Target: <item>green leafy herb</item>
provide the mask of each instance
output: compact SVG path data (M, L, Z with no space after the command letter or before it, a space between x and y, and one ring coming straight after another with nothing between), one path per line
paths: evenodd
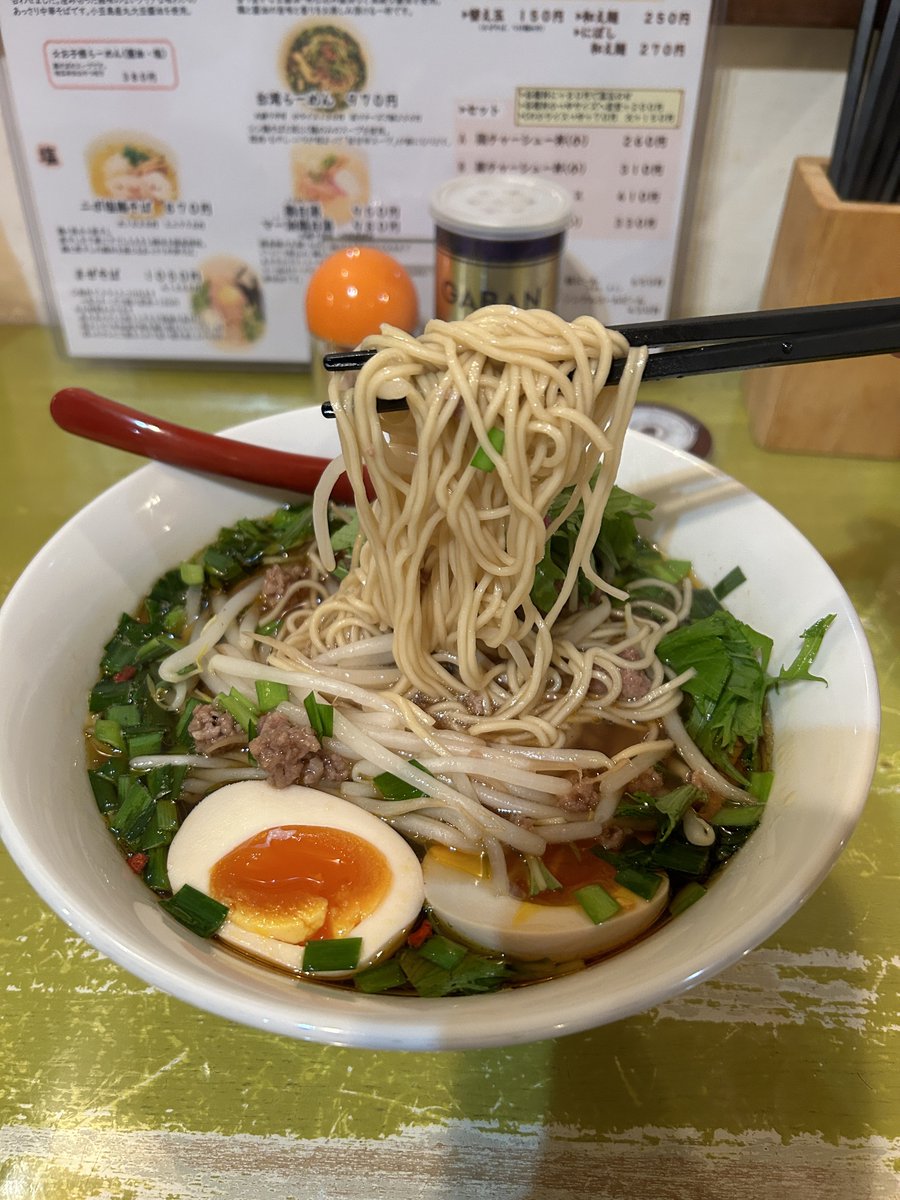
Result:
M354 547L359 531L359 521L358 514L354 511L353 516L333 531L330 538L333 551L337 555Z
M695 676L682 684L682 691L692 700L685 726L706 756L729 777L744 780L731 761L745 746L754 746L764 733L764 704L768 681L765 668L771 651L771 640L762 636L721 608L707 617L669 633L660 641L658 655L675 675L694 667Z
M769 688L783 682L814 678L808 669L833 618L825 617L803 633L803 647L794 662L774 679L767 672L773 642L721 608L710 615L666 634L658 646L659 657L676 675L693 667L695 675L681 686L690 699L685 726L704 754L726 775L745 783L745 775L734 765L738 757L750 755L744 765L748 771L757 769L756 750L764 735L765 698Z
M690 784L685 784L678 787L668 794L654 798L653 802L657 811L663 818L658 838L658 842L665 842L677 827L687 809L694 803L705 799L704 792Z
M449 969L422 956L421 952L408 948L399 953L399 962L405 977L420 996L435 997L454 994L474 994L493 991L500 987L510 974L509 968L503 960L468 951Z
M820 619L802 633L802 646L796 657L788 667L782 667L774 683L777 688L781 683L803 680L819 682L825 682L824 678L810 674L809 668L817 655L827 631L835 619L835 614L830 614Z
M618 583L626 576L652 575L657 578L682 578L690 564L670 562L638 535L636 521L650 517L654 504L613 485L606 507L599 535L592 552L593 564L598 572ZM565 578L583 521L583 505L579 504L559 524L548 539L541 562L537 566L531 592L531 600L542 613L548 612L556 602L561 581ZM570 487L559 494L547 513L547 525L554 526L571 501L573 491ZM594 586L580 574L577 588L582 599L589 598Z

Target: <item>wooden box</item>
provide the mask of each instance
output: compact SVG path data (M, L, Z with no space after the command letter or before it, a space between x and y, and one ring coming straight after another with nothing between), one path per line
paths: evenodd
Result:
M766 309L881 298L900 295L900 205L840 201L825 173L826 159L801 158L795 162L761 304ZM760 369L746 373L744 385L752 438L762 447L778 450L891 458L900 458L900 359L886 355Z

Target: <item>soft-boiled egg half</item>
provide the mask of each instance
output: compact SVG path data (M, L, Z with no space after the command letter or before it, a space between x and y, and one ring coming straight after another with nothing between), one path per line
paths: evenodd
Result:
M217 936L242 951L294 971L301 970L305 944L319 939L361 938L359 961L353 971L321 972L334 977L351 974L391 951L402 941L420 913L424 897L422 869L414 850L389 825L349 802L306 787L292 786L277 791L261 780L229 784L207 796L188 814L173 840L168 854L168 873L173 892L187 884L226 905L230 911Z
M423 861L426 903L443 929L476 947L531 961L548 959L557 963L594 957L633 940L653 924L665 908L669 893L668 879L661 874L653 898L646 900L613 880L614 871L585 850L565 846L551 847L551 857L544 860L554 878L563 882L559 888L528 899L498 893L479 858L438 846L430 848ZM596 924L573 893L599 883L619 907L612 915Z

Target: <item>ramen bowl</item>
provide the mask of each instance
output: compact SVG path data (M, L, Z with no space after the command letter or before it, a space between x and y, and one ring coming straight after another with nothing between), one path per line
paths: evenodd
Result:
M658 1004L726 968L771 935L807 899L835 862L862 811L874 767L878 733L878 697L871 657L857 616L837 579L807 540L770 506L707 464L641 434L629 432L618 482L658 502L654 537L673 556L692 559L698 577L713 584L735 566L736 549L747 581L727 602L735 615L774 638L773 666L794 659L800 633L826 612L837 615L814 667L829 682L795 685L772 695L775 783L762 824L698 903L648 937L578 973L492 994L446 998L376 995L290 977L249 961L176 925L120 854L95 804L87 779L82 731L97 664L121 612L133 610L157 577L207 544L224 524L269 512L286 497L271 490L221 481L155 464L143 467L95 500L59 531L24 572L0 612L0 832L17 865L43 900L89 943L138 978L212 1014L285 1036L349 1046L419 1050L485 1047L561 1036L625 1018ZM327 455L335 449L334 430L314 412L270 417L230 432L246 441Z

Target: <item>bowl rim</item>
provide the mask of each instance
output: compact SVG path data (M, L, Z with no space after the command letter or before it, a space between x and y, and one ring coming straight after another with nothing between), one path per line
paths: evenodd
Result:
M339 1020L328 1004L329 990L314 982L292 987L290 1004L210 976L201 967L164 963L122 940L104 915L81 911L76 887L58 875L17 827L7 801L7 789L16 787L8 757L0 752L0 836L20 871L39 896L77 934L111 960L161 991L216 1015L249 1026L305 1040L365 1048L419 1050L483 1048L541 1040L575 1033L643 1012L724 970L759 945L800 908L833 867L862 813L875 768L880 724L879 696L874 664L862 625L837 577L815 548L774 507L739 484L740 493L766 508L767 515L801 538L844 601L858 660L865 700L856 722L865 764L859 768L857 793L835 819L828 847L792 877L787 899L776 906L763 905L744 927L716 941L684 966L655 974L636 1001L626 988L614 988L597 1008L590 970L540 983L543 1016L538 1020L522 1003L511 1013L513 992L432 999L381 996L367 997ZM86 517L135 491L148 491L156 480L192 476L180 469L150 462L103 491L64 523L27 565L0 608L0 648L14 632L20 606L55 555ZM222 432L262 444L283 444L286 430L297 436L302 409L238 425ZM723 472L683 451L666 445L666 456L721 483L734 482ZM197 476L252 495L283 501L283 492ZM661 442L631 430L626 445L659 449ZM690 911L678 919L688 941L693 918ZM646 940L615 956L621 959L640 951ZM0 743L4 737L3 703L0 699ZM409 1004L416 1004L416 1019L411 1022Z

